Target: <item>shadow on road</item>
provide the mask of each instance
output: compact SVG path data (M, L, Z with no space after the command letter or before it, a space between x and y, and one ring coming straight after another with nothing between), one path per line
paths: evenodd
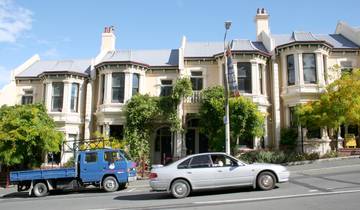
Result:
M96 188L87 188L85 189L81 189L76 191L72 190L51 190L48 196L64 195L75 194L85 194L100 193L104 192L105 193L103 190ZM1 199L20 198L33 198L33 196L29 196L29 193L27 192L14 192L12 193L6 194L1 197L0 198Z
M130 195L121 195L114 198L114 200L151 200L168 199L172 199L173 197L169 194L165 192L151 192L147 193ZM242 193L254 191L255 190L251 187L248 187L244 188L233 188L229 189L213 190L207 190L192 192L190 196L192 197L205 196L216 195L221 194Z

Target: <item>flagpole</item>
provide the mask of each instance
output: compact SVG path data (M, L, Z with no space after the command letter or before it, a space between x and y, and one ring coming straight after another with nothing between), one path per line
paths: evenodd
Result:
M225 129L225 148L226 154L229 154L230 156L230 128L229 109L229 95L228 90L229 92L228 75L227 57L226 52L226 40L227 32L230 28L231 24L231 21L226 21L225 23L225 27L224 44L224 56L225 84L225 115L224 119Z

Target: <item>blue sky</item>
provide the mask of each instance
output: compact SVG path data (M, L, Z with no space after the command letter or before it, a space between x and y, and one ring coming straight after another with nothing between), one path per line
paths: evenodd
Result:
M114 25L116 29L117 41L117 49L152 49L179 48L181 38L184 34L190 41L218 41L222 40L224 33L223 21L231 19L233 23L228 39L234 38L249 39L255 40L255 32L254 16L258 7L265 7L270 15L270 24L271 32L275 34L287 34L293 31L310 31L314 33L334 33L337 22L342 20L353 26L360 26L360 0L354 0L304 0L300 1L280 0L229 0L223 1L201 0L63 0L52 1L35 0L0 0L0 90L8 81L10 70L16 67L36 53L44 60L87 58L96 56L100 48L100 39L104 26Z

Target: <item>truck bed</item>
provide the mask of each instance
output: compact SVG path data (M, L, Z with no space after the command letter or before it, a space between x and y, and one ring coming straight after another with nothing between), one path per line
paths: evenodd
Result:
M62 168L58 169L37 170L18 171L10 172L10 180L13 184L13 182L27 181L34 180L51 179L72 178L76 177L76 172L75 168Z

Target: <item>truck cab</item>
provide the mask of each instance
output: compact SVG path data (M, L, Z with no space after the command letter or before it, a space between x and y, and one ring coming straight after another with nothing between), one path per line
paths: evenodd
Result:
M89 184L98 185L103 188L107 191L113 191L119 188L125 188L127 183L136 179L136 164L130 160L129 156L122 150L106 149L97 150L83 151L79 153L77 160L77 165L78 175L84 185ZM113 177L111 178L105 179L108 177Z

